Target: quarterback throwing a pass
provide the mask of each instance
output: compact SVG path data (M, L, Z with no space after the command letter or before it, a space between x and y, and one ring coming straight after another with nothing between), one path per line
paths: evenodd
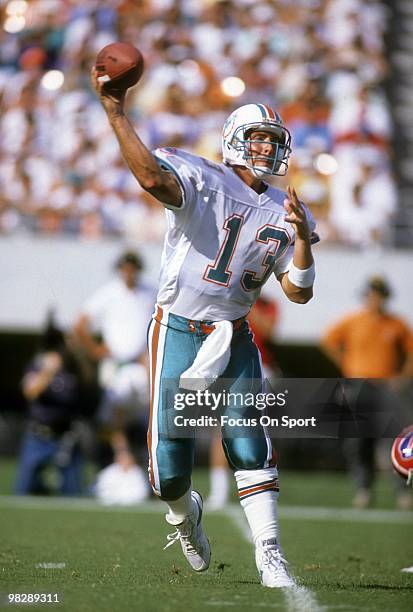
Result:
M159 149L151 153L139 138L124 112L124 96L118 99L107 94L93 69L92 80L129 168L143 189L154 195L166 209L167 224L157 305L149 330L149 346L151 369L151 410L148 436L150 481L154 492L168 504L167 522L176 528L167 546L179 541L186 558L194 571L206 571L210 562L210 545L202 527L202 497L190 487L194 455L194 439L169 437L165 423L173 411L165 402L164 385L176 380L176 390L184 386L183 379L199 378L200 372L214 380L221 376L232 381L231 392L240 393L248 389L248 381L262 377L260 357L245 319L267 279L274 273L290 301L305 304L313 295L314 265L311 249L314 222L291 186L285 193L267 184L263 177L286 174L292 139L277 113L263 104L247 104L234 111L224 125L222 139L223 163L217 164L178 149ZM275 455L265 431L254 437L231 437L222 427L223 449L234 472L241 503L251 530L256 549L256 562L262 585L269 587L289 587L294 585L279 545L279 532L277 515L278 479Z

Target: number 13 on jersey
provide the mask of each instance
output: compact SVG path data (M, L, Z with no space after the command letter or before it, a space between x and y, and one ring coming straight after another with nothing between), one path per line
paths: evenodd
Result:
M251 291L255 290L265 283L271 273L277 259L282 256L289 245L291 240L290 236L285 228L281 228L270 224L266 224L257 230L255 238L257 242L271 246L266 250L261 264L264 268L260 276L257 271L245 270L243 271L240 282L245 291ZM232 273L230 267L244 222L244 218L240 215L234 214L225 220L223 227L226 233L214 263L208 265L203 276L204 280L228 287L231 279Z

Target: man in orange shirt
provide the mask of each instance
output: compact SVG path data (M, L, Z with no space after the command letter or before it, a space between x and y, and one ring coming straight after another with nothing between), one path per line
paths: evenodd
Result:
M328 329L321 340L322 348L340 370L343 377L353 379L385 379L393 389L397 389L413 375L413 333L403 320L387 311L387 302L391 295L391 289L382 277L373 277L368 282L364 296L364 306L359 310L346 316ZM347 439L344 447L349 465L355 479L357 490L354 500L354 506L361 508L367 507L371 500L371 491L374 475L374 455L377 438ZM372 402L377 400L380 389L370 384L369 389ZM407 506L412 500L402 494L399 498L399 506Z

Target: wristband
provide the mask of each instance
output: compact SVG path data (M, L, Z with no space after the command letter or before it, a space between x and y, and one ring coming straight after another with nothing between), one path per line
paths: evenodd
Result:
M303 288L307 288L313 285L315 277L315 265L313 261L312 265L307 269L300 269L295 266L292 261L288 273L288 277L291 283L298 287Z

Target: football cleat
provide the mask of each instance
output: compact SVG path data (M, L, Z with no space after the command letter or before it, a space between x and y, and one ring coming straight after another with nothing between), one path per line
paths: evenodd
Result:
M164 550L173 545L175 542L180 541L183 553L188 562L193 570L199 572L207 570L210 563L211 551L208 539L203 531L201 523L203 506L203 501L201 496L197 491L192 491L191 494L193 505L193 510L189 516L181 523L175 524L169 514L165 517L168 523L176 526L176 531L167 536L168 542L164 548Z
M287 588L296 586L294 581L287 570L287 562L284 557L278 546L275 538L259 542L256 546L256 554L255 552L256 563L262 585L271 588Z

